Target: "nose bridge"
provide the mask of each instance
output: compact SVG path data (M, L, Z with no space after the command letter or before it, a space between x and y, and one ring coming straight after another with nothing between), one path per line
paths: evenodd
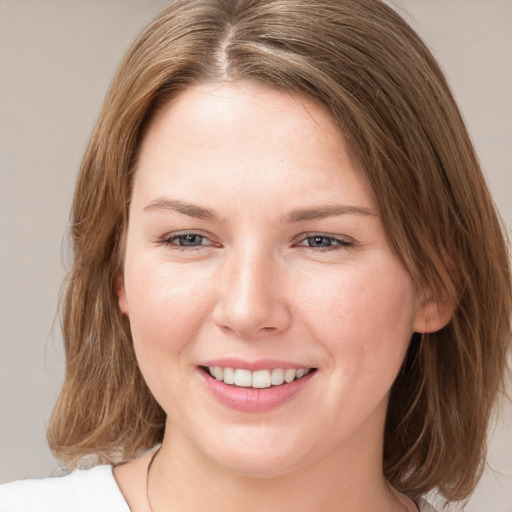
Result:
M226 258L222 269L221 282L215 320L220 325L233 331L242 336L247 337L265 333L283 331L288 324L290 317L287 304L278 288L277 269L278 263L270 250L257 244L246 243L240 247L233 249Z

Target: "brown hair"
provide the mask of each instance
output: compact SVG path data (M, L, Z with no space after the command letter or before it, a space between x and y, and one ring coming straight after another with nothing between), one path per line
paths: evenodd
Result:
M352 154L371 183L380 206L387 236L420 290L428 287L448 297L456 309L451 323L437 333L413 336L407 357L392 390L385 434L384 471L392 485L414 498L436 487L449 500L466 498L478 481L485 456L486 429L497 394L502 389L510 336L511 289L509 260L503 232L464 124L438 64L412 29L391 9L378 0L179 0L162 12L139 36L120 66L88 146L76 184L71 231L74 254L63 310L63 326L67 363L65 382L51 420L48 437L52 450L71 467L85 454L94 453L102 463L132 457L162 440L165 416L143 381L134 355L128 321L120 312L114 282L122 264L130 192L141 136L159 105L194 84L206 81L254 81L305 96L327 109L344 134Z

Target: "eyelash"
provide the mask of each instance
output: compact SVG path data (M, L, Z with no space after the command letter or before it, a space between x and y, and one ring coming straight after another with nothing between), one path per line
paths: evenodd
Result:
M294 246L314 250L314 252L324 252L342 249L352 248L356 245L354 241L345 237L340 237L318 233L305 233L300 236L297 243L294 243ZM202 243L206 240L210 240L207 236L197 232L190 231L173 234L162 239L160 242L174 250L183 251L195 251L199 250L203 247L220 247L220 245L210 241L210 243ZM200 238L202 242L195 245L184 245L175 242L183 241L187 237ZM313 239L322 239L323 242L330 244L324 247L317 247L303 244L307 241L311 244ZM316 243L320 244L322 242L318 241Z

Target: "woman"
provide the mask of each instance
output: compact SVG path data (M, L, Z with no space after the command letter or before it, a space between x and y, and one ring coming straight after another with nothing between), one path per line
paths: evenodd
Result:
M58 479L13 483L0 490L0 509L9 512L17 500L34 501L33 510L67 509L135 511L244 510L429 511L423 495L436 488L449 501L467 498L477 482L485 456L485 435L490 412L502 385L510 331L511 290L508 254L500 225L459 112L436 62L414 32L390 9L378 1L270 0L266 1L191 0L174 2L143 32L121 64L86 152L76 187L71 235L76 253L63 312L68 374L47 435L54 452L71 469L93 453L97 467Z

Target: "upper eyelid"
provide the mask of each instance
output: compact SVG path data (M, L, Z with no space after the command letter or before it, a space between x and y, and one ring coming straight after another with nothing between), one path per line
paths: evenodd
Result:
M161 237L162 240L169 240L174 238L178 238L182 236L190 235L194 235L203 237L209 239L207 240L211 240L214 236L209 233L205 232L201 230L184 230L182 231L170 232L166 234Z

